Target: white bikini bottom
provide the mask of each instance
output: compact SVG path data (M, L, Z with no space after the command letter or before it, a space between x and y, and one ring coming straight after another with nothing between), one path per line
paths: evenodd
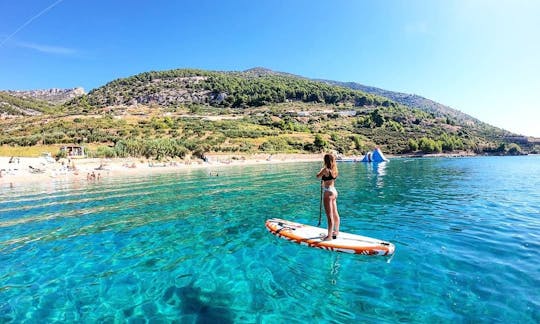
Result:
M329 186L331 187L323 187L323 191L325 192L329 192L330 194L337 195L337 191L335 187L333 186Z

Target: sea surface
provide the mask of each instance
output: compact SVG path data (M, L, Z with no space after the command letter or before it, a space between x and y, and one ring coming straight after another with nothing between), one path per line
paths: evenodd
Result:
M295 244L271 235L264 227L265 219L276 217L316 225L320 214L320 183L314 176L322 165L317 162L243 166L215 167L133 178L106 178L95 182L72 182L57 180L53 183L0 188L0 323L84 322L89 323L135 322L230 323L540 323L540 156L501 157L393 159L385 164L339 163L340 176L336 183L343 231L391 241L397 246L392 258L354 255L325 251Z

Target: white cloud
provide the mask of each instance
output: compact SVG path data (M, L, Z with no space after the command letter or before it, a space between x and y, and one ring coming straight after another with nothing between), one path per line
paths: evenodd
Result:
M76 54L78 52L74 49L65 47L40 44L25 42L16 42L15 45L19 47L26 48L49 54L70 55Z

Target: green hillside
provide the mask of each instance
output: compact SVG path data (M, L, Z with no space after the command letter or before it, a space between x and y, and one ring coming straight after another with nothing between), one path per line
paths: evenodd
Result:
M267 152L317 152L333 150L346 155L358 155L379 145L385 153L399 154L408 153L471 152L497 154L517 154L537 151L534 145L507 132L473 119L458 118L452 113L426 111L401 104L384 97L345 87L262 69L253 69L242 72L222 72L186 69L152 71L112 81L66 103L58 109L42 109L43 115L0 120L1 127L0 144L26 146L31 145L73 143L97 145L98 149L91 154L102 156L145 156L159 158L170 156L203 155L207 152L233 152L244 153Z
M89 109L115 105L154 104L167 107L189 104L201 104L215 107L236 108L260 107L264 105L294 101L353 106L396 106L386 98L343 87L329 85L301 78L276 74L257 75L249 72L216 72L186 69L142 73L128 78L118 79L90 92L87 96L81 97L69 103L69 107L75 108L85 107Z
M57 106L46 101L41 100L32 98L24 98L15 96L3 91L0 91L0 114L14 116L24 116L39 115L43 113L53 113L57 107Z
M448 116L462 122L473 122L478 123L478 120L462 112L429 99L417 95L390 91L374 87L367 86L353 82L343 82L327 80L320 80L320 81L328 84L341 86L388 98L400 104L413 108L417 108L439 117Z

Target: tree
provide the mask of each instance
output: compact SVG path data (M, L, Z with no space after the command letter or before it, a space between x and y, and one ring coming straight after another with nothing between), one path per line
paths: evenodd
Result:
M380 127L384 124L385 120L384 116L380 113L379 109L375 109L370 115L371 115L371 118L375 124L376 127Z
M431 138L422 137L419 142L419 149L425 153L438 153L442 152L442 147L441 142L430 139Z
M414 139L409 139L408 142L408 147L411 152L414 152L418 150L419 146L418 142Z
M315 137L313 145L316 150L321 151L328 146L328 142L319 134L318 133Z
M362 141L360 136L356 135L354 135L353 138L352 137L356 149L359 150L361 150L363 146L363 141Z
M522 153L521 147L518 145L514 143L510 143L508 146L508 151L506 152L510 155L521 155Z

